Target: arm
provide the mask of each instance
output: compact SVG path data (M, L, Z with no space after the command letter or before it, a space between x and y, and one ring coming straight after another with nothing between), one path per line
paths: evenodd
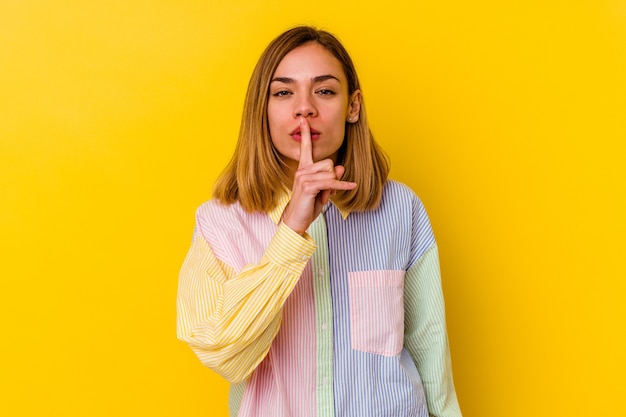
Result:
M281 224L263 256L257 265L249 265L237 274L233 268L217 259L206 240L198 232L180 271L177 305L177 333L179 339L189 344L205 366L209 367L234 384L247 378L265 357L280 327L282 307L295 286L315 248L311 237L303 238L285 225Z
M417 366L424 387L429 414L434 417L460 417L461 413L457 399L452 376L451 362L446 329L444 303L441 284L437 246L433 243L423 254L408 270L405 277L405 346L412 356Z

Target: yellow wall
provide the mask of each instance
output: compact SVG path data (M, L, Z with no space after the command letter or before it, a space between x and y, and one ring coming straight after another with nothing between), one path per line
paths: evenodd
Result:
M454 369L458 394L466 417L625 415L625 270L624 265L626 148L626 3L622 0L562 0L322 1L302 3L284 1L136 0L100 1L4 0L0 3L0 326L0 416L226 416L226 384L199 363L187 347L175 339L175 296L178 270L190 242L195 207L210 197L211 184L233 151L247 79L262 48L279 32L297 23L314 23L339 35L353 55L361 75L374 133L393 159L392 176L411 185L426 203L440 244Z

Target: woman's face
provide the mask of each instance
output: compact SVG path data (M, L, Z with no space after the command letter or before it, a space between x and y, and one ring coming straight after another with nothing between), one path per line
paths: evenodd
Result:
M287 54L279 64L271 81L268 102L268 117L271 139L273 144L288 165L289 173L292 177L297 168L300 155L300 139L299 116L305 117L310 125L314 161L330 158L336 161L337 153L343 142L347 117L357 118L360 107L360 94L358 90L349 97L347 80L340 62L322 46L316 43L309 43L293 50Z

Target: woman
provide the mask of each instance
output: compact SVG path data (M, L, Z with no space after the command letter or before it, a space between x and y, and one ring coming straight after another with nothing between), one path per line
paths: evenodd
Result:
M265 50L252 74L246 98L239 139L232 161L215 185L214 198L197 210L194 240L181 270L178 299L178 338L188 343L202 362L231 382L230 405L232 416L460 416L451 374L436 244L422 203L406 186L387 179L388 162L370 133L355 67L343 46L332 34L309 27L297 27L278 36Z

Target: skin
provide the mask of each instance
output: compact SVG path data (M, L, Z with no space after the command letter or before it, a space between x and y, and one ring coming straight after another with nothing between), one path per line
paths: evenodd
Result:
M313 220L318 216L332 194L338 190L354 190L358 184L340 180L345 170L342 165L335 165L337 153L343 142L347 118L357 121L360 108L360 90L348 95L347 80L340 62L318 43L311 43L297 48L286 55L277 68L270 86L270 94L268 102L268 118L272 142L285 161L287 172L292 181L292 197L283 214L283 222L297 233L304 234Z

